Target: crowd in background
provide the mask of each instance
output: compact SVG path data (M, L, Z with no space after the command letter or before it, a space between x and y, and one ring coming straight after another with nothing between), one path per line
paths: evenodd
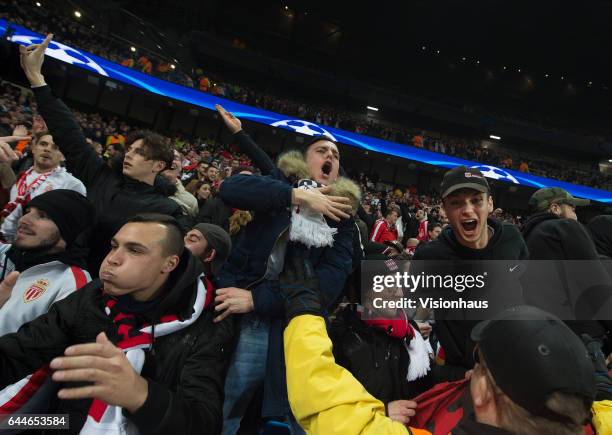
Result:
M97 36L95 29L84 26L73 19L55 16L39 19L42 10L32 5L12 1L6 1L6 10L0 12L0 16L43 34L54 33L57 40L76 47L82 48L99 56L151 75L225 98L320 124L409 145L486 164L607 190L612 189L612 177L601 172L596 161L589 170L570 167L551 158L538 158L524 155L513 150L500 150L484 147L478 140L460 139L444 134L384 123L334 107L300 102L289 96L282 96L272 91L264 92L252 86L224 79L222 74L216 74L209 68L194 68L187 72L174 60L165 59L150 52L134 52L107 39Z
M228 145L201 138L167 137L134 128L126 119L70 110L45 80L43 64L50 35L42 44L20 48L21 66L31 89L3 82L0 89L0 183L3 189L0 258L0 397L3 414L13 414L24 406L70 415L70 430L95 433L132 429L141 433L246 433L323 434L332 429L345 434L430 434L434 427L457 433L515 435L609 433L611 425L612 379L608 365L612 356L612 270L607 268L612 255L611 216L601 214L584 225L577 220L576 208L589 203L558 188L539 188L529 199L530 216L524 221L495 207L489 183L479 169L457 166L444 173L439 193L383 184L372 174L350 174L336 144L321 135L275 159L253 141L239 119L219 105L215 108L230 137ZM395 304L417 288L385 283L408 267L413 277L440 276L439 264L451 261L453 269L426 292L484 303L462 287L487 260L504 263L499 271L491 269L485 294L494 304L494 318L480 324L464 309L402 307ZM544 274L544 268L514 270L528 260L562 260L581 259L582 273ZM393 303L379 307L377 281L361 277L368 267L362 260L375 260L386 276L382 295ZM58 386L58 392L36 401L47 386Z

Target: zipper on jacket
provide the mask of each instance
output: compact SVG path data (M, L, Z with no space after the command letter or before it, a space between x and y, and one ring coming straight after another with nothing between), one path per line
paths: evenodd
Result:
M266 272L267 274L268 265L270 256L269 255L267 259L265 265L266 271L263 276L252 282L245 287L246 290L249 290L249 287L251 287L261 282L265 277ZM273 247L271 252L273 252L278 242L283 235L289 230L290 226L291 225L287 225L281 232L277 237L273 245Z

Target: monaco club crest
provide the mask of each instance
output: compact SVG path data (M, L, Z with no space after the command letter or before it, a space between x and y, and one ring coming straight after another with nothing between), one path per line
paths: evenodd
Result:
M44 279L39 279L30 286L25 292L23 298L25 303L31 302L39 298L47 289L49 285L48 280Z

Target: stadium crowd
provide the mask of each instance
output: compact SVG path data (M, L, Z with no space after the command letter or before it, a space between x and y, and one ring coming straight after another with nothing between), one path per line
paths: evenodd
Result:
M103 58L154 76L218 96L312 122L421 148L491 165L608 190L612 189L612 177L601 172L596 161L589 170L572 166L573 162L560 162L553 158L545 158L519 153L515 150L499 150L483 146L478 140L462 139L435 132L426 132L421 129L379 122L330 105L309 104L271 90L265 92L251 85L229 81L220 74L197 67L186 72L176 60L163 58L154 52L133 51L113 40L100 37L97 31L78 22L71 18L54 15L46 16L44 11L33 4L9 0L1 0L2 9L0 17L44 34L54 33L57 39L65 44L84 49Z
M39 45L20 46L21 64L32 91L3 83L0 94L0 182L4 190L0 281L0 414L46 412L69 415L71 433L257 433L284 429L285 433L402 434L610 434L612 387L606 356L610 354L612 275L612 216L601 215L582 225L574 209L587 203L558 188L540 188L528 201L532 214L523 222L495 207L487 180L477 169L460 166L446 172L438 193L386 187L363 173L349 177L336 144L321 136L273 160L243 131L241 121L218 105L218 114L233 138L229 146L208 140L163 137L153 132L136 130L123 120L72 111L54 95L43 74L44 51L51 38ZM359 292L360 268L366 258L394 273L410 259L413 265L434 265L437 260L464 261L585 260L588 268L577 282L585 292L569 295L571 276L550 286L550 294L531 290L518 295L515 287L531 283L514 280L500 284L511 301L486 322L456 318L445 308L420 314L390 307L378 312L369 289ZM546 306L552 300L568 311L566 321L535 306Z

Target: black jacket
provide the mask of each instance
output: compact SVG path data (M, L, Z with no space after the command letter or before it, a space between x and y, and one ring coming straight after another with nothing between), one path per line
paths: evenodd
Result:
M224 380L232 348L233 324L231 320L213 324L214 308L207 308L193 324L172 334L157 338L153 344L154 352L146 350L145 364L141 373L148 381L149 388L147 400L137 412L128 416L137 426L141 434L188 434L217 433L221 430ZM104 331L112 342L119 341L113 321L105 314L100 281L96 279L80 290L53 304L48 313L22 326L17 333L8 334L0 338L0 388L15 382L61 355L69 345L96 341L97 334ZM195 298L197 281L201 266L186 250L177 269L170 276L165 294L150 317L155 318L165 314L178 314L182 318L190 317ZM70 431L77 434L84 424L91 400L58 401L48 412L70 414Z
M229 232L229 219L232 213L232 208L227 205L220 197L212 197L207 199L205 203L200 207L199 212L196 218L196 223L208 223L217 225L224 229L227 232Z
M186 230L189 226L189 220L183 213L179 205L169 197L167 189L158 183L154 186L120 175L114 171L100 159L86 141L82 131L71 112L62 101L53 95L49 86L33 88L38 104L38 108L55 140L66 159L68 171L83 182L87 190L87 197L95 206L98 220L91 230L88 245L90 249L89 262L89 271L96 277L100 266L110 247L110 240L126 221L138 213L151 212L166 214L176 218Z
M524 224L522 232L530 253L530 260L576 260L597 259L598 255L592 240L586 228L578 221L571 219L562 219L551 213L545 212L535 214L529 217Z
M432 259L439 260L503 260L528 259L529 253L526 244L517 228L513 225L508 223L498 221L494 219L488 219L487 223L493 229L494 233L487 246L483 249L471 249L460 244L457 240L451 226L445 227L437 239L426 244L418 245L413 260L420 260Z
M591 235L597 251L601 259L612 260L612 215L601 215L592 219L587 226Z
M423 245L418 245L412 260L526 260L529 254L525 243L518 229L513 225L488 218L488 225L493 229L494 233L487 246L483 249L471 249L460 244L457 240L451 226L447 226L436 240ZM439 375L437 380L452 380L461 379L465 371L472 368L474 364L472 352L475 344L470 337L471 330L478 321L472 320L447 320L448 314L447 310L435 310L435 332L445 352L446 358L446 365ZM512 291L516 291L515 285L508 283Z
M391 401L412 399L432 386L431 379L429 375L411 382L407 382L407 376L410 358L402 339L391 337L383 329L371 327L361 320L351 306L347 306L332 322L329 334L333 344L333 352L336 362L351 372L367 391L386 405Z
M530 252L530 260L541 260L537 262L532 261L523 278L523 284L528 303L539 306L564 320L577 319L566 323L578 334L585 333L601 339L612 326L612 313L608 312L608 316L596 317L604 322L594 322L589 320L594 313L602 314L601 309L610 303L609 295L612 291L610 284L610 278L600 260L599 255L588 231L580 222L572 219L563 219L551 213L545 212L532 215L524 224L523 233Z

